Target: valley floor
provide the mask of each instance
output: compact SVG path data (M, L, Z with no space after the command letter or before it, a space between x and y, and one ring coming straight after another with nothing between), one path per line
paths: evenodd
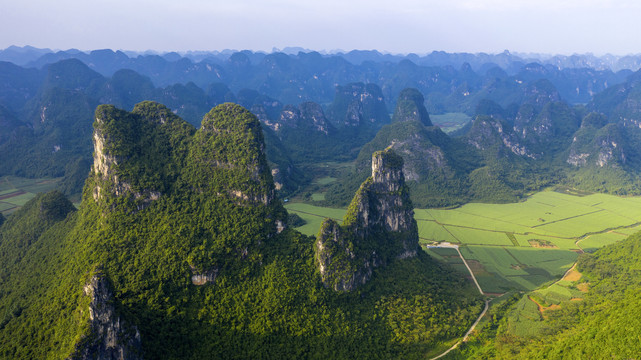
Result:
M562 278L574 264L578 255L583 252L592 252L599 248L622 240L634 232L641 230L641 197L621 197L609 195L576 193L564 189L556 191L552 190L535 193L524 202L507 204L490 204L472 203L453 209L415 209L415 217L418 223L420 240L425 250L433 257L467 274L467 266L473 272L483 293L490 295L498 295L513 291L531 291ZM297 214L307 222L297 230L313 236L324 218L342 219L346 209L318 207L307 203L291 202L285 205L289 212ZM458 246L442 246L442 244L453 244Z

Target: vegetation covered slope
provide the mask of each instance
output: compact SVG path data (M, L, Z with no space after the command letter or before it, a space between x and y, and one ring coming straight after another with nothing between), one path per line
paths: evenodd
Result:
M141 340L118 342L132 354L141 354L146 358L351 358L356 355L376 358L419 357L445 340L462 335L482 306L469 283L433 262L427 255L390 263L385 269L375 270L369 283L350 293L338 293L324 286L314 263L314 239L281 226L287 214L274 194L274 186L263 150L264 144L258 120L244 108L230 103L218 106L206 115L198 131L159 104L146 102L137 105L132 113L109 106L98 106L94 128L94 166L84 188L82 208L74 212L59 194L36 198L0 227L1 264L0 309L4 309L0 334L0 355L9 358L83 358L89 345L102 343L102 333L94 318L98 293L114 308L104 326L111 326L121 338ZM26 227L40 230L26 241L20 236ZM43 204L46 198L54 196L53 212ZM52 213L59 214L35 227Z
M581 279L575 280L575 295L551 307L533 293L522 295L516 294L505 302L497 306L493 315L479 334L472 338L469 344L453 354L449 358L552 359L604 358L619 359L636 358L641 351L638 335L641 330L641 316L639 312L641 287L639 268L641 261L641 234L637 233L618 243L604 247L592 254L583 254L578 258L577 268L582 274ZM542 311L532 299L546 307Z

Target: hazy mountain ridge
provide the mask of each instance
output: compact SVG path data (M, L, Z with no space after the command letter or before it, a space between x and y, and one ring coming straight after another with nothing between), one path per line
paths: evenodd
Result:
M209 78L194 70L202 87L192 82L182 83L190 78L189 68L180 82L160 88L154 86L154 79L127 69L116 70L111 78L105 78L81 62L95 58L94 68L101 60L116 67L123 65L115 60L141 61L145 72L165 70L165 75L192 61L177 54L133 58L106 50L87 54L78 52L60 53L70 59L46 65L43 70L23 69L5 62L5 92L0 92L0 105L7 104L3 124L11 135L2 139L15 139L0 145L12 160L4 164L2 173L26 176L65 176L65 191L78 191L90 157L90 109L100 103L110 103L128 109L141 100L155 100L166 104L177 114L195 125L211 107L226 101L236 101L253 111L265 125L271 127L274 135L268 143L268 155L280 188L284 193L295 192L308 180L297 167L307 163L332 160L345 161L355 158L363 145L374 139L376 132L391 121L388 107L403 98L403 89L414 85L419 96L425 94L422 119L429 118L428 111L462 111L472 115L489 100L496 102L496 116L506 121L505 126L494 123L495 129L502 131L501 141L516 155L562 165L569 157L587 156L585 150L569 150L572 135L585 114L581 106L568 105L566 95L582 102L623 75L589 69L558 69L551 65L527 63L512 75L494 65L479 73L467 62L457 69L449 65L438 67L421 66L407 59L396 62L366 61L357 66L340 57L315 53L283 54L258 54L246 51L233 53L218 68L210 67L207 71L217 72L223 77ZM490 168L504 178L510 165L493 166L498 163L486 155L471 153L467 156L462 149L457 156L444 153L438 156L449 161L449 168L466 168L463 172L450 170L436 190L469 186L460 177L484 166L488 166L479 179L485 179ZM498 181L514 190L501 199L511 199L532 187L512 178ZM75 109L47 105L54 94L59 98L64 94ZM335 197L347 202L358 183L355 179L348 190L339 191ZM634 73L628 82L615 87L633 95ZM416 189L411 181L417 178L418 171L406 169L414 195L425 192ZM538 186L558 180L558 176L547 173L553 180L537 179ZM32 168L22 167L25 157L34 164ZM21 106L19 96L33 96ZM469 195L459 195L455 203L469 199ZM310 118L316 124L311 127L304 125ZM627 116L627 124L634 124L634 118ZM389 143L367 151L384 149ZM632 106L632 100L617 106ZM439 177L437 169L429 182ZM65 119L57 126L55 118ZM427 204L414 197L416 204ZM481 187L475 193L486 193ZM409 152L420 153L417 148Z

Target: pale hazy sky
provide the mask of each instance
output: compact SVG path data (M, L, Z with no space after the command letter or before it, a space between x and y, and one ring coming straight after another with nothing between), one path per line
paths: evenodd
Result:
M482 52L497 53L507 49L514 52L533 52L566 54L591 52L598 55L608 53L622 55L641 52L641 1L619 0L396 0L388 1L372 0L170 0L0 0L0 48L28 45L58 49L76 48L86 50L106 48L129 50L152 50L167 51L245 49L270 51L275 47L298 46L314 50L357 49L374 49L395 53L426 53L436 50L452 52Z

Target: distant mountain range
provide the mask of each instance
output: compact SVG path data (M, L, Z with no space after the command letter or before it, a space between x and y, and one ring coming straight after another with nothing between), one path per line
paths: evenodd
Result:
M345 204L367 173L370 153L393 145L405 159L405 170L415 203L421 206L450 205L471 201L513 201L529 191L560 182L587 189L621 194L641 192L635 176L641 169L637 154L639 111L637 90L638 74L626 69L618 72L580 67L561 68L550 64L520 62L524 59L506 52L498 55L433 53L424 57L409 55L402 58L364 51L325 55L313 52L263 54L246 51L192 54L134 55L110 50L53 52L39 49L13 47L2 51L3 56L30 60L26 67L0 61L0 150L7 159L0 164L0 175L65 177L61 187L67 194L79 192L90 165L92 111L98 104L111 104L130 111L136 103L146 100L158 101L195 126L209 109L224 102L235 102L252 111L264 125L267 153L277 188L284 194L295 193L311 180L308 166L325 162L355 160L357 176L344 173L327 197L328 204ZM450 137L431 124L428 113L464 112L475 120ZM589 64L575 59L574 64Z

